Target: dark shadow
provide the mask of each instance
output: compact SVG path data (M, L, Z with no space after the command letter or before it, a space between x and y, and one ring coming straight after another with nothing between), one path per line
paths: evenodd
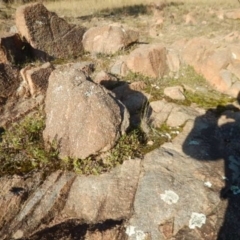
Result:
M167 2L169 3L159 4L153 4L153 3L148 5L146 4L137 4L130 6L126 6L115 8L110 8L104 9L96 13L89 15L77 17L78 19L85 20L91 20L94 16L97 17L110 18L115 17L113 18L117 21L123 17L128 17L126 16L132 17L136 17L140 15L152 14L152 8L154 8L157 10L161 11L166 7L173 6L177 6L175 7L185 4L182 2Z
M223 160L225 168L225 187L221 190L220 195L222 201L227 200L228 204L225 213L225 217L218 233L217 240L240 240L240 109L233 105L228 105L226 106L219 106L214 109L210 109L203 115L196 118L193 129L187 137L183 145L183 151L188 155L197 160L204 161L214 161ZM238 97L238 103L240 98L240 93ZM225 118L223 122L219 119ZM219 210L224 212L224 209Z
M90 15L88 15L77 17L78 19L85 20L91 20L94 16L97 17L109 18L113 17L117 20L118 20L122 17L127 16L136 17L140 15L147 14L149 13L148 7L147 5L139 4L137 5L127 6L116 8L109 9L111 8L104 9L100 11Z
M115 88L111 89L111 91L115 94L116 98L122 102L127 109L130 115L130 125L132 128L136 128L140 126L143 116L146 105L148 101L147 97L139 90L137 85L135 86L133 85L134 83L130 85L126 82L122 82L122 84Z
M46 227L46 228L35 233L29 237L27 238L23 238L20 240L56 240L60 239L79 240L84 240L88 231L93 233L97 231L102 233L108 230L115 229L117 228L119 232L119 238L121 234L122 236L121 232L123 232L122 227L123 221L120 221L108 220L102 223L96 224L90 224L82 223L80 220L74 219L49 227Z

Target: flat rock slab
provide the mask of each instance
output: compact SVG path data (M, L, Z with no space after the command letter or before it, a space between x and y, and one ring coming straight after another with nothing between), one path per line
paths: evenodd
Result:
M195 121L189 120L182 133L171 142L165 144L160 148L146 155L143 161L143 168L135 198L134 207L134 213L128 224L125 232L129 235L128 239L150 239L154 240L169 239L194 239L198 240L227 239L239 239L239 218L240 214L239 201L240 197L239 195L240 157L238 140L240 136L239 119L239 113L235 113L231 111L226 112L219 116L215 116L211 110L205 114L197 117ZM228 202L220 198L228 199Z
M139 159L135 159L126 161L120 166L108 173L97 176L78 176L72 172L65 173L58 171L53 173L40 185L40 179L35 176L35 180L30 178L26 182L22 178L16 179L9 179L1 178L0 184L4 184L1 188L0 209L4 209L0 218L1 228L0 232L2 239L18 239L24 237L30 239L39 239L37 236L47 237L49 233L60 230L59 237L51 235L52 239L60 239L60 236L64 237L71 225L75 224L80 228L86 228L88 224L95 224L110 221L120 222L129 218L132 212L132 205L137 187L141 166ZM80 240L85 235L86 231L81 232L77 231ZM111 230L115 231L113 225L109 230L110 237ZM11 207L6 213L6 207ZM76 234L76 228L71 234ZM72 220L75 220L74 224Z

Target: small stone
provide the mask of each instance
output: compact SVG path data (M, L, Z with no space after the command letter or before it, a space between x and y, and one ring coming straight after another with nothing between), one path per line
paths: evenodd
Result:
M13 235L12 237L15 239L19 239L23 237L24 235L23 231L21 230L17 230Z

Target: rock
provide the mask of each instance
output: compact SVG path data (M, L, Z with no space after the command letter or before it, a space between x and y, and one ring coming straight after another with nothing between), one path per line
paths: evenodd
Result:
M14 25L10 27L9 32L11 34L18 34L18 31L16 25Z
M239 48L238 44L231 44L230 46L229 44L229 48L231 53L232 60L233 62L236 61L240 61L240 46Z
M143 81L138 81L130 83L129 87L130 87L131 90L139 91L143 91L147 86L145 82Z
M159 101L154 101L150 102L148 112L149 118L149 122L152 126L156 127L160 127L167 119L167 118L171 112L175 104L169 103L164 99Z
M233 19L235 20L240 18L240 9L234 9L234 10L226 12L225 14L226 18Z
M4 63L15 64L15 65L23 63L28 59L28 61L31 57L30 49L28 45L28 44L23 42L18 34L7 34L5 35L0 37L0 63Z
M119 232L115 235L125 236L122 228L118 227L122 222L130 217L132 212L132 205L137 187L141 166L139 159L135 159L126 161L120 166L111 171L100 176L78 176L74 173L57 171L49 175L45 181L41 184L41 178L28 178L20 181L13 178L7 181L1 178L0 184L4 184L1 188L1 192L0 205L4 211L0 219L5 225L0 231L2 239L8 239L19 236L30 239L40 239L40 236L44 237L51 236L51 239L56 239L67 238L66 234L78 233L79 239L96 239L89 236L99 236L98 231L105 231L97 228L101 226L107 230L106 235L114 236L114 233ZM14 194L8 191L17 185L22 192ZM66 231L73 225L77 226L70 232ZM76 231L76 227L85 229L85 231ZM90 229L96 224L95 233ZM116 237L111 239L120 239Z
M136 31L125 28L123 26L113 25L112 25L107 26L95 27L91 28L84 34L82 42L83 42L84 49L89 52L94 53L113 54L120 50L124 49L131 44L138 41L139 35Z
M21 70L20 72L22 77L24 81L28 84L29 90L32 96L35 96L40 93L43 94L46 92L48 84L48 80L50 75L53 70L53 67L49 62L44 64L39 67L36 67L32 68L28 66Z
M15 96L9 98L5 104L4 107L1 112L0 121L0 126L7 128L13 123L18 121L25 117L27 115L35 111L40 109L44 102L44 95L40 94L33 98L29 98L29 96L19 96L15 97Z
M8 64L0 63L0 106L3 102L4 104L4 99L6 99L15 93L20 83L19 75L19 71L15 68Z
M194 16L192 15L195 13L189 13L184 16L184 21L186 25L196 25L197 23L197 22Z
M234 31L230 33L224 37L224 40L227 42L238 42L240 39L240 33L238 31Z
M218 193L222 186L221 180L216 175L212 176L208 166L184 155L173 148L167 145L145 156L143 163L144 173L140 179L139 184L134 203L134 213L128 224L127 230L134 229L127 239L136 239L137 234L151 239L162 240L176 236L176 239L180 235L182 230L185 230L182 236L186 236L191 232L195 237L190 239L204 239L199 237L196 231L204 231L206 224L210 225L208 216L214 208L218 205L220 201ZM195 225L191 225L191 221L195 212L197 217L201 217L198 221L198 230ZM209 190L203 183L208 180L214 184L214 189ZM222 164L216 169L220 173ZM212 222L212 229L214 229L216 222ZM148 188L154 184L155 188ZM202 173L198 169L202 168Z
M88 79L93 72L94 72L95 68L95 67L94 63L86 61L84 62L80 62L76 65L78 66L78 70L81 70Z
M111 67L110 73L111 72L113 74L117 75L126 76L129 72L128 66L127 68L125 61L126 60L126 56L120 56L120 58L116 60L116 61Z
M184 91L183 87L179 86L174 86L172 87L168 87L164 89L164 94L168 97L175 100L185 100Z
M207 39L202 37L200 38L194 38L188 41L185 45L183 49L182 56L183 61L188 64L194 67L194 69L198 72L202 71L201 70L201 66L202 60L204 57L205 52L208 51L210 52L213 48L213 44Z
M164 17L158 17L158 18L153 20L153 22L150 27L149 31L149 35L152 37L156 37L160 35L162 29L164 24Z
M216 12L216 15L219 20L224 20L225 18L225 12L222 10L220 10Z
M187 120L193 119L200 114L199 111L196 110L190 107L183 106L179 106L176 104L172 103L168 103L168 102L164 100L161 100L157 101L153 101L150 103L150 107L148 115L149 115L149 122L152 126L157 127L161 127L162 124L166 122L168 126L173 127L177 127L181 126L186 123Z
M168 117L166 123L168 126L172 127L176 127L183 126L188 120L192 120L193 119L200 114L198 111L193 108L184 106L181 106L175 105Z
M39 186L41 180L40 177L40 173L34 174L32 179L23 180L25 178L15 175L11 177L7 176L2 176L0 181L1 187L0 194L1 192L0 203L0 222L1 226L0 234L2 239L10 239L12 234L17 238L22 236L21 231L17 231L13 233L9 228L10 223L17 215L23 203L27 200L30 189L35 188Z
M166 56L167 53L165 47L161 44L154 44L150 45L142 45L130 53L125 62L127 66L131 71L135 73L139 73L146 76L156 78L161 77L165 76L164 75L168 70Z
M209 40L201 38L194 38L187 43L182 55L185 62L190 65L193 66L196 72L203 75L213 88L214 87L217 91L224 93L229 94L234 97L237 97L237 91L234 91L233 86L238 79L232 79L228 70L228 66L234 61L238 58L238 49L232 46L231 48L227 47L221 47L221 45L211 43Z
M61 157L85 158L92 154L96 154L101 151L106 151L112 148L122 133L124 133L128 125L128 114L122 104L118 101L106 90L102 87L92 82L87 80L83 72L79 70L78 63L73 64L67 64L58 68L50 75L45 104L46 104L46 127L44 131L45 143L55 141L59 142L60 152Z
M77 56L81 55L83 51L83 47L81 42L84 32L84 28L68 24L64 19L58 17L54 12L50 12L46 9L43 4L39 3L31 3L26 5L20 6L16 11L16 25L20 35L34 48L33 53L36 58L44 59L53 58L65 58Z
M171 72L178 72L180 69L180 65L181 65L179 57L177 53L177 52L172 49L169 49L167 53L167 63L168 67Z
M131 208L135 193L140 172L140 160L131 160L123 162L123 165L106 174L100 176L82 177L78 177L73 183L69 192L68 199L63 209L67 218L74 218L85 219L86 222L91 223L95 223L104 221L108 219L116 220L129 218L131 215ZM72 209L76 209L73 212ZM77 203L81 202L81 204Z
M138 188L135 197L134 206L134 212L130 220L126 225L126 231L129 240L137 239L137 237L142 239L147 238L156 240L173 239L194 239L198 240L215 239L219 237L227 239L231 238L238 239L239 235L239 223L237 219L239 215L239 192L230 193L236 189L231 190L224 186L224 181L222 176L226 176L226 184L233 184L233 180L239 177L240 168L238 163L239 159L238 144L236 140L240 137L240 132L238 127L239 121L239 112L235 113L232 111L223 113L222 116L225 115L225 121L215 116L214 111L218 112L217 108L212 110L203 115L199 115L195 121L188 121L183 130L172 142L165 143L162 147L147 154L143 160L143 171L140 178ZM221 200L219 192L227 191L229 204L225 201ZM225 143L228 138L228 144Z
M110 90L116 87L119 82L118 80L115 76L108 73L104 71L100 71L99 74L98 72L94 79L94 82L101 85Z

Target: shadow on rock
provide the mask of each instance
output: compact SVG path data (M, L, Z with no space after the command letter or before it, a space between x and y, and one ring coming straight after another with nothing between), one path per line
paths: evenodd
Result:
M85 239L111 239L111 237L117 237L113 239L124 239L125 235L122 225L122 221L115 221L109 220L103 223L90 225L86 224L82 224L80 220L72 220L64 222L37 232L31 236L27 238L22 238L22 240L44 240L63 239L61 238L68 239L74 239L78 240Z
M214 109L210 109L203 115L196 118L193 129L192 130L186 139L183 145L183 151L188 155L197 160L204 161L213 161L224 160L225 172L225 176L222 177L225 181L225 186L220 193L220 197L224 200L228 200L228 205L226 209L225 216L219 230L217 240L236 240L240 239L240 163L240 113L239 109L233 105L229 105L225 106L219 106ZM220 209L220 211L224 211L224 209ZM240 98L238 96L238 103Z

